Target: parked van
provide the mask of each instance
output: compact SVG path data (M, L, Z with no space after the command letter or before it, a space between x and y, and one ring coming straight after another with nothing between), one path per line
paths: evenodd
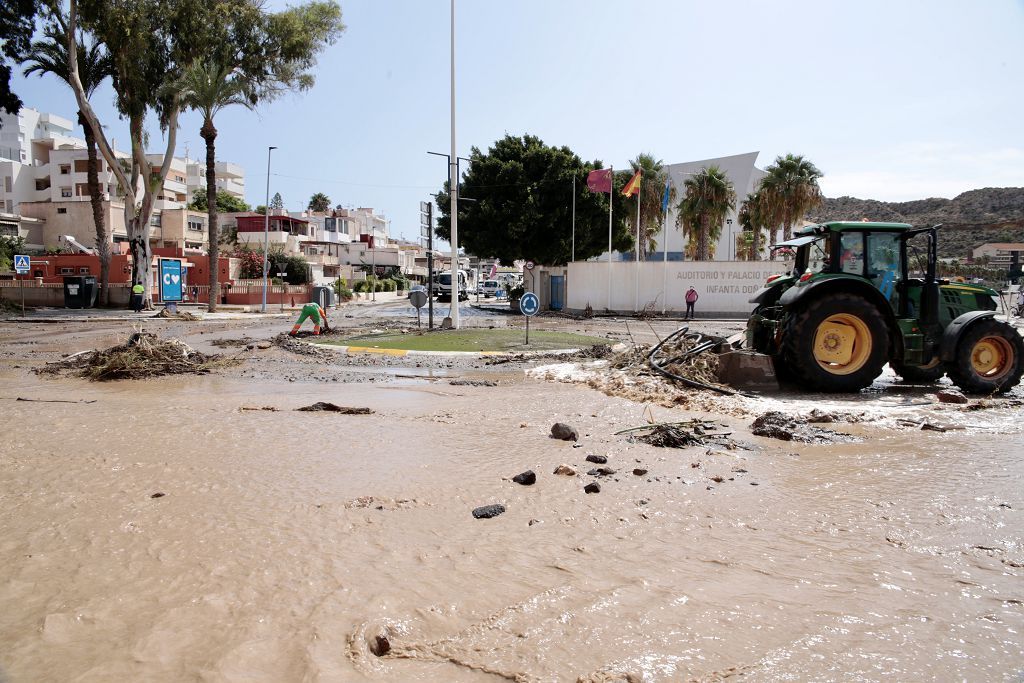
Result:
M496 297L501 287L500 283L495 280L487 280L482 282L479 290L481 295L485 297Z
M452 293L452 275L451 271L444 271L437 277L438 300L450 300ZM468 300L468 279L465 271L461 270L458 273L458 297L459 301Z

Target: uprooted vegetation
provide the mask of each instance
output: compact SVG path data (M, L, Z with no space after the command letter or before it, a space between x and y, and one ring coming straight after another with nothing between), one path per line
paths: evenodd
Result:
M236 362L237 358L227 358L217 355L209 355L196 351L178 339L160 339L153 333L135 332L125 343L103 350L84 351L37 369L39 374L55 374L65 371L96 381L104 381L124 379L141 379L166 375L185 374L205 374L214 369L226 367Z
M617 435L628 434L630 439L644 442L656 447L671 448L685 448L697 446L720 446L730 450L735 449L738 445L731 437L732 431L724 431L722 426L705 420L690 420L690 421L667 423L657 423L615 432Z

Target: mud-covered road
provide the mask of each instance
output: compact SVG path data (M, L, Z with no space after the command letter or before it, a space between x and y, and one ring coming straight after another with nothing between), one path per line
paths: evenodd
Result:
M937 403L933 388L905 387L890 375L855 397L786 394L752 399L693 393L673 401L644 399L636 387L590 379L607 371L593 362L567 367L555 358L494 365L478 358L302 355L265 343L291 326L285 319L148 323L144 329L181 339L198 350L239 356L239 364L208 375L97 383L70 376L40 377L32 369L69 353L125 341L136 322L0 323L0 405L6 426L0 464L0 680L327 681L717 681L742 674L744 680L1019 680L1024 668L1024 393L962 405ZM640 424L706 418L732 433L730 447L657 448L614 433ZM751 435L750 424L769 410L800 417L817 409L840 421L815 425L847 435L830 443L798 443ZM541 317L537 326L645 343L674 329L676 323ZM370 329L414 323L400 304L344 310L334 317L340 327ZM293 411L316 401L371 409L369 416ZM549 427L558 420L577 428L579 442L550 439ZM505 326L518 319L476 311L470 324ZM507 510L493 519L474 519L472 509L497 502ZM605 456L612 474L592 475L588 455ZM534 486L520 486L510 479L528 469L537 474ZM739 322L702 326L717 335L734 331ZM495 386L452 385L452 379L484 379ZM562 464L575 475L552 474Z

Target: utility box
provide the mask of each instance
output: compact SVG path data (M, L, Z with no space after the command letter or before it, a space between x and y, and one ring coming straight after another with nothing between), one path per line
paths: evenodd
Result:
M313 302L317 303L325 310L331 307L335 304L335 294L332 287L322 286L316 286L312 288L312 298Z
M98 293L97 280L95 276L65 276L63 280L64 288L64 302L66 308L77 309L92 308L95 304Z

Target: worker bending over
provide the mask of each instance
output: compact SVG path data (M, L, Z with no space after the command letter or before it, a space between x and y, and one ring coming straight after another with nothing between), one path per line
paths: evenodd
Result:
M290 332L290 336L296 336L301 328L303 322L308 318L312 320L314 324L314 329L313 334L318 336L321 332L321 319L325 330L330 331L326 313L322 307L316 303L308 303L303 305L300 316Z

